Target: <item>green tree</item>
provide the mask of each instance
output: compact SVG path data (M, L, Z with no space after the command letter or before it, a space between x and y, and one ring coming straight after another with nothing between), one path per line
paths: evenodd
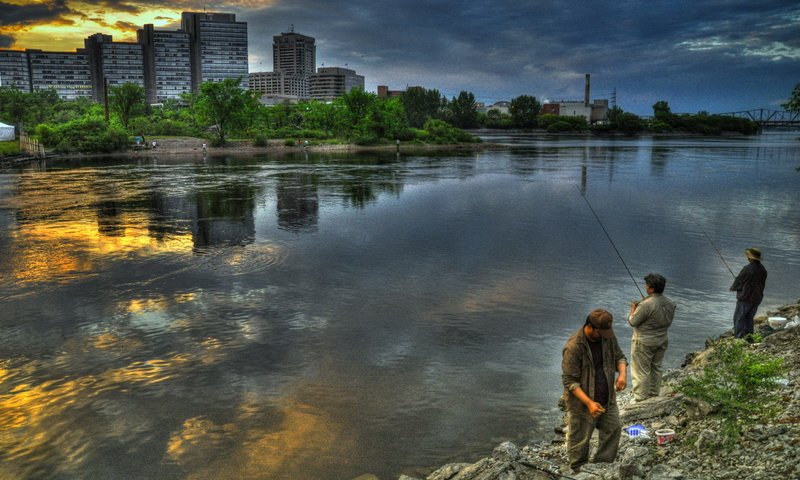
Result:
M459 128L474 128L478 126L478 120L477 107L474 95L471 92L461 91L458 96L453 98L449 105L449 110L451 118L452 124Z
M800 112L800 83L797 83L795 86L789 99L786 103L782 104L782 106L786 111L793 112Z
M138 85L130 83L126 83L118 87L110 87L109 92L109 109L116 114L122 124L123 128L127 130L131 119L136 116L143 114L145 109L145 89Z
M15 88L11 87L0 87L0 114L7 121L11 122L16 126L18 131L22 129L21 128L26 110L26 94Z
M248 120L253 118L253 114L258 108L258 103L253 92L240 88L241 78L233 78L215 82L204 82L201 86L195 105L195 109L202 121L213 128L212 144L220 146L225 145L230 132L245 125Z
M447 105L447 100L437 89L428 90L422 87L410 87L400 98L410 125L415 128L421 128L428 118L442 118L443 114L443 110Z
M667 101L661 100L652 105L655 119L668 124L672 124L673 116Z
M531 128L537 126L537 118L541 109L541 105L538 101L535 96L521 95L511 100L509 110L514 126L518 128Z

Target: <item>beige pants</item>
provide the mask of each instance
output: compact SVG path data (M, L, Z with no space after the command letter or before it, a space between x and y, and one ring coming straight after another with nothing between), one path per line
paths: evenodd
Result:
M643 400L647 398L659 395L662 377L662 362L669 343L665 341L662 345L646 345L638 340L632 340L631 353L631 365L632 391L636 400Z
M593 462L605 462L610 463L615 461L618 451L621 434L621 426L618 407L614 404L607 407L606 412L595 420L584 407L582 412L568 412L567 422L568 424L567 441L568 457L571 468L575 471L579 471L581 467L589 462L590 439L594 430L598 430L599 441L597 450L594 456Z

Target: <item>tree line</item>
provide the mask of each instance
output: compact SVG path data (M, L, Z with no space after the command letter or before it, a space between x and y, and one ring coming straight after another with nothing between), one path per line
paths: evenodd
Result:
M127 84L109 88L107 114L103 105L87 99L64 101L52 90L24 93L8 87L0 87L0 116L34 134L47 146L61 152L109 152L124 149L134 136L190 136L208 138L213 146L223 146L232 139L247 139L258 145L266 145L270 139L286 139L287 143L302 139L314 142L337 142L371 145L398 141L440 144L451 144L480 141L464 130L480 128L533 130L542 129L550 132L589 131L597 133L683 132L710 135L733 131L749 134L758 132L759 126L750 120L707 114L673 114L666 101L655 102L653 118L644 118L616 107L609 110L607 122L590 125L584 116L562 116L542 113L542 105L535 96L521 95L511 99L507 113L494 109L482 114L472 93L464 91L449 99L434 88L412 87L398 97L384 98L357 88L330 102L314 101L288 102L269 107L258 102L258 93L240 89L238 78L201 84L198 94L185 94L180 100L169 100L158 106L147 105L142 86Z

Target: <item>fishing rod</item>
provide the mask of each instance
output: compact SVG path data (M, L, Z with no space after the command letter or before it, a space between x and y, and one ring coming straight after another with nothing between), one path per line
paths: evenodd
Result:
M588 199L582 190L576 185L583 198L600 225L607 237L626 269L634 284L642 297L645 298L645 296L642 292L638 284L633 276L624 259L614 243L610 235L603 224L601 220L588 200Z
M736 278L736 276L731 269L724 258L714 242L697 221L691 213L688 214L693 221L698 227L703 234L715 250L717 254L725 265L733 277Z

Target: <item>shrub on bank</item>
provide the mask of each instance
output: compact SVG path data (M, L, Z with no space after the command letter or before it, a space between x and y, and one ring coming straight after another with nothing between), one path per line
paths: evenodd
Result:
M452 126L448 123L441 120L429 118L425 123L423 128L427 133L425 140L431 143L442 144L472 143L481 141L478 138L461 129Z
M103 119L93 118L81 118L58 125L42 124L36 127L36 134L40 141L47 147L52 147L58 153L107 153L124 149L130 140L128 135L122 128L115 126L108 126Z
M724 422L723 436L725 445L731 447L737 443L743 426L750 425L760 418L768 417L775 412L779 400L777 378L784 373L783 360L752 349L745 340L730 338L721 340L716 344L702 373L697 376L685 378L677 388L686 395L709 403L722 418Z

